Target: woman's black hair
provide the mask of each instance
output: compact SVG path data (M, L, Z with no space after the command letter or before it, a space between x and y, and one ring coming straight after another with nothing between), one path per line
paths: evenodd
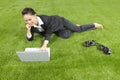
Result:
M22 15L29 14L33 15L37 13L31 8L24 8L22 12Z

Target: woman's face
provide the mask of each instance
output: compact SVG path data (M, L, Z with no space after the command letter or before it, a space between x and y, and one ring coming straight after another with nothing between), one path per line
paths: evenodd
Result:
M23 15L23 16L25 23L30 25L31 26L39 24L38 23L36 14L34 15L30 14L27 14Z

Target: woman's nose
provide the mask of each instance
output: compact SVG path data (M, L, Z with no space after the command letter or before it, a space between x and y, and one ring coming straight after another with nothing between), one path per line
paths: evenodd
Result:
M32 21L28 21L28 24L32 23L30 22Z

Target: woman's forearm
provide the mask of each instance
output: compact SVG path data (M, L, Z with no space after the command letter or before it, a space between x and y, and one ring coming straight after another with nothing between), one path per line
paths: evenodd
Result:
M27 37L30 38L32 36L30 30L27 29Z

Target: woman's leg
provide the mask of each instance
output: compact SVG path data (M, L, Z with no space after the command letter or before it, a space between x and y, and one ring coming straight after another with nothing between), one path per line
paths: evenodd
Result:
M56 35L61 37L64 38L69 38L71 36L72 32L71 30L67 30L63 29L64 30L60 30L54 33L56 34Z
M103 28L103 26L102 25L97 23L89 24L82 25L78 26L69 21L64 18L63 19L63 25L68 29L74 32L84 32L82 31L92 30L98 28Z

